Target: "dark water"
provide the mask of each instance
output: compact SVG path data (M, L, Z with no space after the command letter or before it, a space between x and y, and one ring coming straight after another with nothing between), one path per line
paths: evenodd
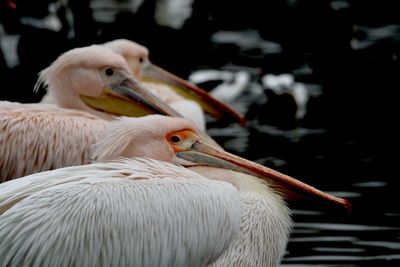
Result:
M245 113L250 120L244 129L232 124L223 129L220 123L211 124L210 133L228 150L291 175L332 194L348 199L354 207L351 214L318 206L312 203L289 203L293 209L294 228L282 266L400 266L400 207L397 199L398 179L396 148L399 144L396 126L398 119L398 98L394 96L400 88L399 77L400 65L397 57L400 49L400 27L398 18L394 18L389 1L381 5L346 1L327 1L318 4L314 1L294 1L303 5L292 8L290 17L299 19L298 23L276 26L289 36L281 36L269 28L258 27L225 33L218 32L212 36L214 56L226 60L217 68L234 72L243 70L250 74L250 81L243 93L230 102ZM266 74L280 75L286 73L293 75L294 83L303 83L309 96L304 116L296 118L297 106L294 101L293 84L278 92L262 84ZM216 83L209 82L202 85L213 87Z
M381 172L376 168L385 168L385 164L379 166L355 141L347 143L328 131L319 130L307 131L302 128L301 134L294 133L298 128L279 133L275 128L264 127L260 125L255 125L249 129L250 135L242 134L243 130L236 129L236 136L232 137L235 131L223 130L210 131L221 140L226 140L225 146L237 153L243 150L243 143L249 144L242 155L287 173L319 188L338 196L351 200L354 210L349 214L316 206L312 203L292 204L293 210L294 228L282 266L398 266L400 259L400 217L398 205L395 200L397 187L391 176Z
M313 69L306 78L295 73L301 73L303 66L291 72L297 80L304 82L309 91L317 86L321 91L320 95L310 98L306 115L300 119L295 118L296 106L290 93L279 95L271 92L263 86L257 71L253 71L252 82L243 94L232 103L245 110L250 119L245 129L241 129L237 126L222 128L217 123L209 132L227 149L246 157L289 174L330 193L350 200L353 206L352 214L319 207L312 203L291 203L293 210L294 228L282 266L400 266L400 208L396 199L397 187L396 157L389 152L399 145L394 128L396 121L393 106L395 90L399 90L399 82L395 81L392 72L397 69L390 60L384 60L389 66L384 66L378 49L376 59L372 59L368 51L357 51L354 47L350 54L360 58L351 63L353 68L349 73L339 69L341 65L336 65L337 71L329 65L327 76L318 81L314 73L319 70ZM264 90L262 95L251 95L252 86ZM228 64L225 68L235 71L241 69ZM399 30L398 26L391 25L392 29ZM380 40L372 43L379 45ZM379 69L372 64L379 64ZM243 37L243 32L237 34Z
M74 46L121 37L130 38L150 47L152 61L185 77L191 74L204 74L206 70L224 70L231 74L230 78L206 76L199 85L210 91L224 82L234 88L238 85L243 89L235 96L223 95L224 99L247 115L248 121L244 129L234 123L209 120L209 134L229 151L281 171L323 190L352 201L353 209L351 214L310 203L290 203L293 210L294 227L282 266L400 266L400 209L398 199L398 159L399 137L397 129L399 109L397 94L399 90L400 17L394 1L312 1L308 0L280 1L250 1L244 6L241 1L221 1L217 3L195 1L193 15L181 30L158 27L146 15L155 7L147 0L137 14L122 13L114 23L94 23L86 15L75 21L77 25L86 26L75 28L76 38L72 39L62 32L56 34L39 31L42 35L16 31L10 35L2 35L3 53L10 58L9 52L15 48L8 37L24 35L19 48L19 63L15 67L3 69L0 78L11 90L1 90L1 98L26 102L37 101L41 97L21 88L32 88L37 72L61 51ZM270 74L291 77L292 81L286 84L281 80L272 85L264 80ZM142 28L119 27L126 22L141 22ZM237 80L239 70L247 77L241 86ZM43 55L46 60L34 64ZM17 78L26 73L26 80Z

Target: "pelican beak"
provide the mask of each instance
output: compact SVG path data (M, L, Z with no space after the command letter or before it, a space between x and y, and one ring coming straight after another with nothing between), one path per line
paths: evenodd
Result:
M197 138L197 141L193 142L189 150L183 151L177 151L176 156L182 159L196 164L226 169L247 174L258 177L264 180L268 181L277 186L278 190L282 187L284 192L288 191L297 195L299 194L304 197L323 203L338 206L343 208L350 212L351 210L351 204L346 200L323 192L307 184L274 170L247 160L211 146L202 141L201 139Z
M142 67L142 80L146 82L160 83L168 85L170 87L183 97L187 99L192 100L198 103L202 108L205 112L217 118L225 117L229 117L238 122L242 125L244 125L246 121L243 115L233 109L233 108L213 97L207 92L186 80L182 79L171 73L155 65L150 62L146 62Z
M159 114L171 116L180 116L178 113L163 102L157 97L148 91L140 82L133 78L126 78L121 82L108 84L104 87L101 95L97 97L81 96L82 101L92 108L103 111L111 114L134 117L139 117L151 114Z

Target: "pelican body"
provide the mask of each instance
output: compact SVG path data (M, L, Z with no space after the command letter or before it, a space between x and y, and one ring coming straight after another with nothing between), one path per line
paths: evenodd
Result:
M284 200L284 188L320 202L349 209L350 205L346 200L332 196L281 173L233 155L211 145L202 139L193 123L184 119L154 115L138 119L126 118L111 122L104 134L91 148L91 157L100 163L71 167L35 174L0 184L0 264L7 266L33 265L37 266L111 266L117 263L124 267L132 263L139 266L204 266L240 266L247 265L274 266L278 265L284 253L291 226L290 214ZM192 176L204 183L204 188L193 180L188 187L177 185L186 182ZM142 120L142 124L123 123L127 120ZM135 160L115 161L111 161L121 156ZM165 178L162 182L154 178L153 174ZM166 228L157 225L159 221L165 222ZM204 194L209 186L215 190ZM171 164L183 165L186 169ZM153 160L137 159L145 157Z
M205 266L215 261L228 246L234 235L239 230L240 216L240 199L237 190L229 183L209 180L193 172L171 164L148 159L125 159L112 162L70 167L36 174L5 183L0 186L0 266L89 266L97 267L126 266Z
M108 122L88 113L77 110L66 109L50 106L44 107L41 105L33 104L28 107L26 105L9 103L9 109L0 109L0 182L2 182L34 173L69 166L86 164L90 162L90 155L89 150L91 145L98 141L100 137L105 130Z

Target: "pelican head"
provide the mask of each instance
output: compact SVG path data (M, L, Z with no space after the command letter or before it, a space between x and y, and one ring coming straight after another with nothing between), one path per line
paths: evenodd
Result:
M137 77L149 82L165 84L172 88L177 93L187 99L195 101L202 107L204 111L215 117L229 117L239 122L243 125L245 122L245 118L231 107L213 97L204 90L189 82L151 63L149 59L149 52L147 48L130 40L122 39L118 39L113 41L105 43L104 45L124 57L128 64L132 73Z
M76 48L71 50L61 55L47 68L41 71L35 90L42 84L46 85L48 92L55 103L60 107L83 110L104 118L109 119L114 115L137 116L142 116L155 113L159 113L174 116L178 114L160 101L141 85L131 73L127 64L122 56L103 46L93 45L88 47Z
M178 164L187 167L201 166L214 167L222 169L226 169L255 176L260 178L275 186L279 192L290 196L294 194L332 205L340 206L349 211L351 207L350 203L346 200L323 192L313 187L291 177L269 168L255 163L222 150L211 144L200 131L198 131L192 122L181 118L166 117L158 115L154 115L136 119L129 124L129 118L123 118L115 122L103 139L98 143L94 145L92 155L95 160L108 160L120 156L131 158L138 157L147 157ZM234 181L230 182L235 185Z

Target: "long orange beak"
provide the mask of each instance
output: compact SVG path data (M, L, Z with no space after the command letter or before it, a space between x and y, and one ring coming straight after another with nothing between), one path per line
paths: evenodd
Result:
M221 150L215 148L207 144L200 139L197 139L187 151L180 151L176 153L177 157L197 164L227 169L252 175L268 181L272 181L275 184L288 190L321 203L332 204L342 207L349 212L351 211L351 204L346 200L323 192L311 186L282 173L261 165L255 163Z
M244 125L246 121L243 115L236 111L231 107L215 98L202 89L191 83L185 80L180 78L173 74L149 62L143 65L142 72L142 79L149 82L162 83L166 84L174 90L179 94L185 98L192 100L196 102L202 107L204 111L213 116L218 118L223 117L228 117L238 122L242 125Z

